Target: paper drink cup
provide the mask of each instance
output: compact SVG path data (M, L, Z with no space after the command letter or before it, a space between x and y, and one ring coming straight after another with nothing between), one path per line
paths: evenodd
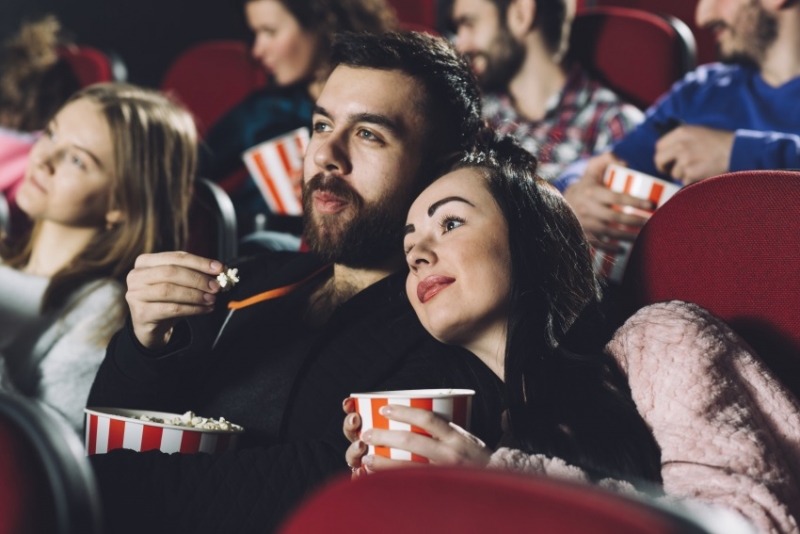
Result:
M303 161L310 137L309 128L304 127L264 142L249 149L242 154L242 158L251 176L256 183L272 213L283 215L302 215L301 190L300 184L302 180Z
M607 168L603 179L604 185L613 191L621 193L625 193L638 198L649 200L655 204L656 208L660 207L666 202L680 189L679 185L630 169L611 163ZM633 243L628 241L611 241L623 249L614 255L597 250L592 252L595 272L602 277L617 283L621 282L627 262L629 258ZM627 206L613 206L613 208L625 213L649 217L653 211L639 209Z
M182 414L115 408L86 408L86 455L101 454L116 449L123 448L138 451L159 450L166 453L222 452L236 449L239 437L243 430L217 430L193 428L139 420L135 418L142 415L169 420Z
M426 435L430 435L420 428L387 419L378 412L381 407L389 404L413 407L432 411L449 421L469 431L473 390L463 389L421 389L415 390L389 391L351 394L356 403L356 410L362 420L361 433L372 428L398 430L404 430ZM424 463L430 462L427 458L398 449L370 445L368 453L398 460L407 460Z

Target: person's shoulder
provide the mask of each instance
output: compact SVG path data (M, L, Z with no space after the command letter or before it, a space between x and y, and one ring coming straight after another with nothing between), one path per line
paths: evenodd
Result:
M723 87L724 88L729 87L736 82L750 77L753 73L753 70L740 65L736 65L719 63L710 63L699 66L685 75L673 90L694 88L703 89Z

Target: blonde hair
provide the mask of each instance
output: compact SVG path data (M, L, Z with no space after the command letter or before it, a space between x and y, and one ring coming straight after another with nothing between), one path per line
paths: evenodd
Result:
M46 311L62 307L75 289L92 280L111 278L123 283L139 254L181 249L186 243L188 211L197 161L197 132L190 113L158 92L120 83L105 83L88 87L73 95L66 104L82 99L96 104L111 129L114 164L111 171L111 190L108 210L120 210L122 221L98 232L89 244L65 267L53 276L43 298L41 310ZM24 248L6 262L13 267L20 268L27 264L40 226L38 222Z

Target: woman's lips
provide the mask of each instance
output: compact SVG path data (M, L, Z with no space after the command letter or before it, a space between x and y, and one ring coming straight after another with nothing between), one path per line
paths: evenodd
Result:
M417 289L417 295L420 302L424 304L425 303L451 284L457 280L453 278L439 275L432 275L427 277L418 284Z
M321 214L335 214L347 208L348 202L335 195L328 192L320 191L316 191L312 194L314 209Z

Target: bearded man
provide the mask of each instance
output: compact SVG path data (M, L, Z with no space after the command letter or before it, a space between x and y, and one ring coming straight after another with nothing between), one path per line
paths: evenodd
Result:
M436 176L438 166L467 147L481 125L478 89L466 63L442 39L412 34L344 35L333 46L334 69L315 105L311 139L304 161L305 232L311 253L272 253L238 263L240 283L223 295L215 278L224 268L219 262L179 252L141 256L128 278L129 322L111 342L89 398L90 405L183 412L191 409L206 417L224 417L246 428L239 452L188 455L120 450L92 457L111 532L270 532L308 490L347 467L343 457L348 444L341 432L341 402L353 392L393 389L463 387L479 390L473 406L473 430L491 445L500 439L500 382L475 356L435 342L423 329L404 294L405 275L401 237L407 210L417 193Z
M578 216L593 246L611 251L616 249L615 240L633 241L647 219L626 211L611 208L615 205L650 210L655 207L649 202L609 190L602 185L602 177L608 164L617 163L685 185L727 172L746 170L800 168L800 3L796 0L699 0L696 13L698 26L712 29L715 33L721 62L702 66L690 73L648 110L645 122L614 146L611 151L591 159L580 172L563 174L557 184Z
M571 162L603 152L636 126L644 117L638 109L622 102L616 94L588 76L579 66L565 61L570 31L576 8L576 0L453 0L452 17L456 32L456 48L469 59L483 93L483 114L490 126L500 132L513 136L538 159L537 174L553 182Z

